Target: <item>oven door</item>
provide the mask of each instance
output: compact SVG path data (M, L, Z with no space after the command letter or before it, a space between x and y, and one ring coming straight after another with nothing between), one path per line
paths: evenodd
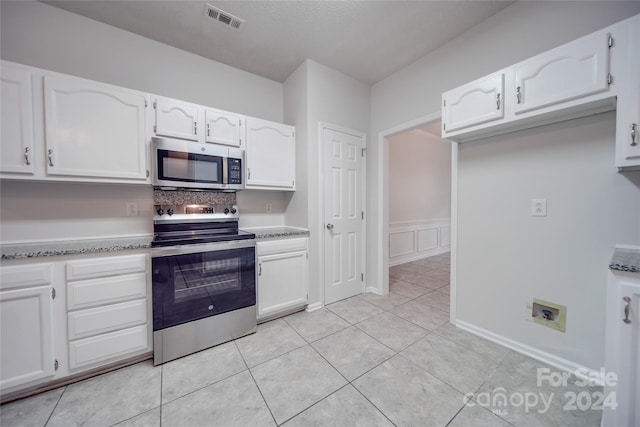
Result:
M255 240L246 240L168 247L152 248L152 257L153 327L154 331L242 308L256 305Z

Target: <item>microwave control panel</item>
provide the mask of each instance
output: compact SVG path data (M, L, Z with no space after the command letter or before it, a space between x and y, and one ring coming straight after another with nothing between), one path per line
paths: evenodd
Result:
M242 184L242 163L241 159L235 158L229 158L228 161L229 170L228 183L231 184Z

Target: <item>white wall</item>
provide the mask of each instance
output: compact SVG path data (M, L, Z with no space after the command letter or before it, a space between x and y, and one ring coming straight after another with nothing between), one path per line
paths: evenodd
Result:
M291 201L291 206L297 206L296 210L287 211L287 219L291 218L291 225L303 224L305 214L303 206L305 202L296 198L306 196L308 225L311 232L309 250L309 305L317 305L322 303L322 273L320 264L324 231L323 225L321 184L319 180L320 168L319 123L323 122L366 133L369 128L370 86L311 60L307 60L293 75L290 81L285 84L285 117L295 119L295 125L302 124L301 128L308 127L306 136L300 134L297 128L296 149L307 150L307 194L296 192ZM297 73L306 73L306 87L302 83L305 78ZM298 163L297 167L302 167L302 163ZM304 91L305 95L298 92ZM305 148L300 147L301 143Z
M27 1L1 1L0 6L1 15L0 38L0 55L2 59L197 103L269 120L281 122L283 110L282 84L207 59L39 2ZM151 232L152 209L140 209L140 217L133 218L122 215L124 200L138 200L141 206L150 206L152 202L151 190L130 186L83 184L32 184L2 182L2 239L38 240L47 238L90 237L107 235L142 234ZM257 195L253 192L237 196L242 216L241 226L282 225L287 201L282 194ZM38 206L36 196L46 200L56 213L46 224L48 215L25 210ZM273 203L273 214L265 214L264 205L268 202ZM84 202L82 209L74 210L64 206L75 206ZM29 197L24 199L23 191L28 191Z
M640 180L635 184L615 171L613 136L615 129L615 116L613 112L533 129L460 146L459 157L457 305L458 319L581 365L596 369L603 367L606 287L606 275L615 244L638 244L640 240ZM567 306L566 334L532 323L531 306L533 297ZM530 207L532 198L547 198L547 217L530 217Z
M614 243L640 243L638 219L640 192L637 175L619 175L613 165L614 129L611 115L568 122L462 146L460 150L460 175L457 286L458 319L526 345L537 346L552 354L592 368L602 367L605 274ZM640 12L640 2L516 2L441 48L372 87L372 135L440 110L441 92L631 16ZM525 322L525 305L533 296L542 297L568 305L567 333L563 334ZM381 156L387 144L373 144L369 172L369 200L371 208L381 208L385 202L378 191L384 184L386 163ZM388 221L383 208L370 224L370 258L385 252L381 224ZM549 197L549 218L534 223L527 214L532 197ZM379 283L383 282L382 269L371 269L368 274ZM560 261L566 259L567 267Z
M390 223L450 218L451 210L451 143L422 130L417 129L390 137L389 152L389 219Z
M41 240L55 240L142 235L151 235L153 231L151 218L153 206L152 188L148 186L93 184L47 183L35 182L10 182L2 181L0 188L1 196L0 239L1 243ZM138 203L139 217L126 217L126 203Z

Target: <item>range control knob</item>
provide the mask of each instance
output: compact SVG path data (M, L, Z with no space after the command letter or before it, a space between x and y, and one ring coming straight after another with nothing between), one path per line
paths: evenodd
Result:
M237 210L235 207L232 207L231 209L231 213L234 214L236 214Z
M171 208L170 208L167 210L167 214L170 216L174 214L174 210Z
M225 208L224 211L225 215L229 214L230 211L229 208Z
M164 210L162 208L158 208L157 211L156 211L159 216L162 216L164 214Z

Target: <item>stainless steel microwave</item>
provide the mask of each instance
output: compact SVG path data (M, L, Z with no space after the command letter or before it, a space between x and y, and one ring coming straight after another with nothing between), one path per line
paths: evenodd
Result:
M214 144L204 144L175 139L154 137L152 140L153 186L164 188L180 188L235 191L244 189L243 171L244 151L238 148Z

